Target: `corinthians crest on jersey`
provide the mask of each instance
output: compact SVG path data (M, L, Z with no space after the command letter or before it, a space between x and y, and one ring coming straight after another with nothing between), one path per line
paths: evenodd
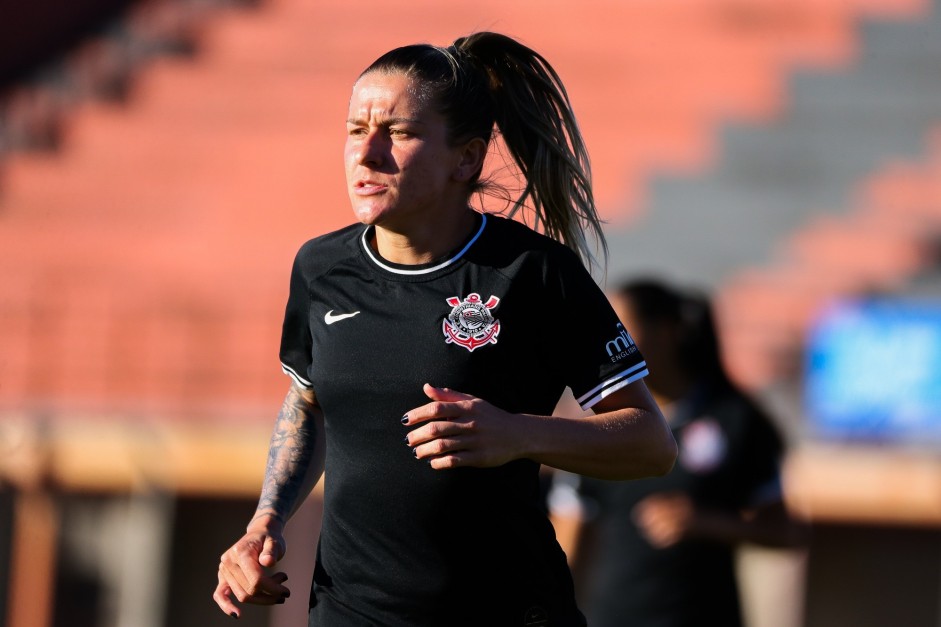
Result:
M491 310L499 304L500 299L493 295L484 303L478 293L472 293L462 300L458 297L451 297L445 300L452 308L451 312L443 321L442 328L446 343L459 345L472 352L478 348L491 344L496 344L500 329L500 322L493 317Z

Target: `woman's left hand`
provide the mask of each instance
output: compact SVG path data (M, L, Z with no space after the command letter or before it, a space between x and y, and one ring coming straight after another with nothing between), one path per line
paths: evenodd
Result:
M523 416L503 411L477 397L445 388L437 388L425 383L423 391L433 401L410 411L403 417L403 424L414 429L407 434L406 444L413 448L416 458L428 461L432 468L443 469L462 466L489 467L499 466L522 456L522 440L525 432Z

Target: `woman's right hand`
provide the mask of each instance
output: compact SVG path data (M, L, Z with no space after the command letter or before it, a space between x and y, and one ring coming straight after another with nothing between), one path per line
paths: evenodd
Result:
M288 577L281 571L269 575L266 569L274 567L283 556L286 549L281 524L269 517L262 517L268 520L257 519L250 524L246 533L221 556L218 574L218 582L212 598L224 612L237 619L242 611L236 602L263 605L283 604L291 592L284 584Z

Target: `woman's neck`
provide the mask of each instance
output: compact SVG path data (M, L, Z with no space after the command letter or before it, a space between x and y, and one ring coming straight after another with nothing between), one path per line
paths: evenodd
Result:
M456 248L469 237L478 224L478 214L472 210L467 208L449 219L412 225L407 230L387 228L377 225L371 244L381 257L393 263L408 265L415 265L427 263L437 260Z

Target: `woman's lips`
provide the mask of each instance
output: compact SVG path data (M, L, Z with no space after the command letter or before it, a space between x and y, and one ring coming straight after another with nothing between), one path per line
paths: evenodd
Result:
M383 192L387 189L387 185L372 181L359 181L354 187L354 194L361 196L368 196Z

